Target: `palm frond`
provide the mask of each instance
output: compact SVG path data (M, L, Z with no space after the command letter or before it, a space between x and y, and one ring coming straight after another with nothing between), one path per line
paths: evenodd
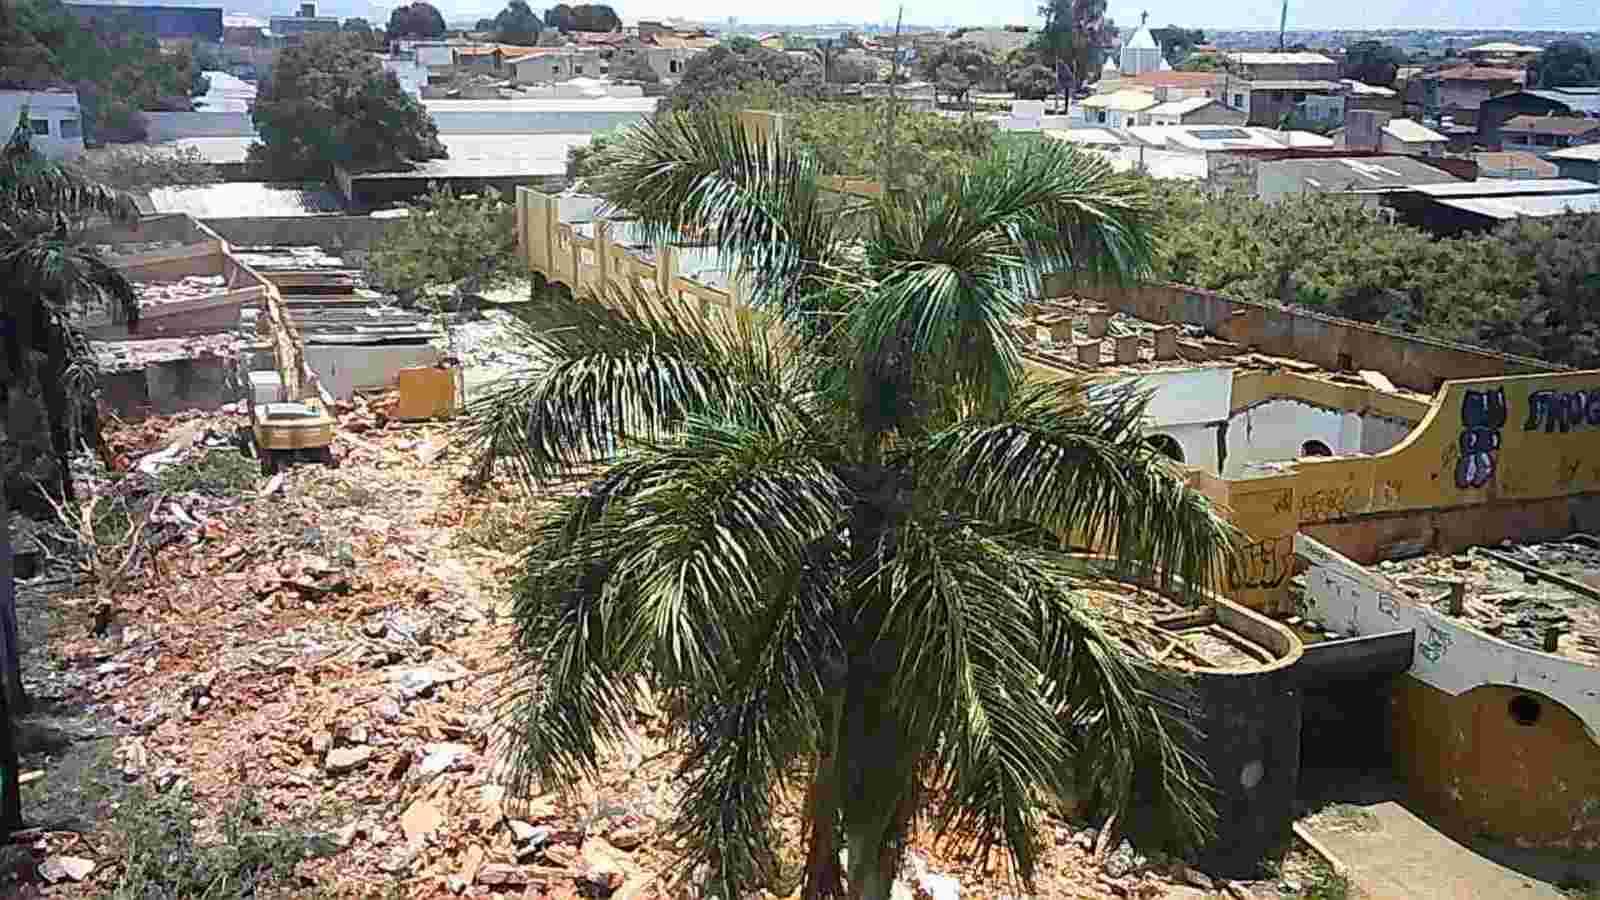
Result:
M691 420L679 441L640 448L594 484L587 496L569 500L538 528L516 587L517 644L532 691L512 698L508 720L520 738L519 769L566 781L593 771L603 743L619 735L633 675L646 672L663 692L692 707L726 696L740 670L730 665L772 619L773 592L812 561L813 546L831 540L837 531L844 490L808 434L777 435L761 426ZM804 674L790 669L779 682L794 685ZM708 721L709 712L689 721Z
M70 167L48 159L32 148L30 131L24 114L0 154L0 218L9 218L14 211L45 210L73 218L82 218L97 214L119 221L130 221L138 218L138 209L128 194L99 184L83 176Z
M1043 275L1064 270L1128 278L1148 269L1151 249L1147 235L1152 212L1147 193L1138 180L1114 173L1106 160L1051 140L1012 149L1003 146L971 173L942 183L934 191L901 197L878 206L876 228L866 242L869 278L849 312L849 328L871 382L895 385L909 413L921 386L957 385L968 400L992 407L1006 400L1021 373L1019 347L1009 329L1027 298L1041 295Z
M1044 527L1064 540L1108 554L1127 576L1156 578L1163 587L1196 590L1219 587L1234 540L1235 530L1158 450L1144 440L1143 426L1146 397L1127 388L1090 386L1080 382L1026 383L1005 409L945 428L908 452L923 487L981 518L999 522L1024 522Z
M643 293L612 285L604 296L586 295L538 309L516 334L536 361L523 370L512 373L467 407L468 435L479 454L479 473L485 477L500 462L526 480L543 480L586 464L610 460L632 441L656 441L672 433L692 414L745 415L771 423L805 414L808 358L756 315L699 315Z
M816 332L817 297L828 294L846 234L838 225L862 204L822 191L816 158L799 146L752 134L733 116L718 112L657 116L635 127L601 153L602 174L592 181L595 189L616 212L632 217L648 242L663 245L702 240L714 243L724 264L749 278L754 302L778 310L790 321L801 321L809 332Z

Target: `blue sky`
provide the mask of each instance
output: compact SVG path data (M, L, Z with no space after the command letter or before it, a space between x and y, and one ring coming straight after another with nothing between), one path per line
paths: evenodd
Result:
M1600 30L1600 0L1531 0L1527 2L1487 3L1480 0L1398 0L1370 5L1342 3L1298 3L1290 1L1289 20L1290 28L1513 28L1579 30ZM614 4L624 18L676 15L720 23L734 15L747 22L776 21L801 24L841 20L894 22L896 3L877 0L815 0L802 4L750 2L746 0L619 0ZM1272 0L1248 0L1223 6L1199 5L1181 0L1153 0L1146 6L1124 5L1113 0L1107 4L1112 18L1120 24L1137 24L1141 10L1148 10L1152 23L1225 28L1277 28L1280 5ZM906 21L925 25L944 26L1037 22L1037 0L998 0L992 3L975 3L970 0L907 0Z

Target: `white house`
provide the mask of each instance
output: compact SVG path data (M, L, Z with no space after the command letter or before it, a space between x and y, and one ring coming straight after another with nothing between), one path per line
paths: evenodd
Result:
M31 131L33 147L45 156L56 159L77 156L84 151L81 110L76 90L0 90L0 125L7 140L20 123Z
M1124 128L1146 123L1140 113L1158 105L1153 94L1139 90L1120 90L1105 94L1097 94L1085 99L1076 107L1084 121L1094 125L1102 125L1112 128Z

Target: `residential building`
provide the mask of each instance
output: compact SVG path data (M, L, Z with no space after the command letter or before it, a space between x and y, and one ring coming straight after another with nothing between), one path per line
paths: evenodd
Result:
M1345 109L1372 109L1386 112L1397 118L1403 114L1403 99L1399 91L1391 88L1367 84L1351 79L1339 79L1347 88L1344 98Z
M1600 119L1569 116L1541 116L1519 115L1508 120L1500 126L1503 150L1522 150L1543 156L1560 149L1600 142Z
M1500 65L1528 62L1542 52L1542 48L1508 42L1491 42L1469 48L1462 52L1462 56L1477 64Z
M1168 102L1199 97L1226 100L1227 93L1225 86L1229 80L1227 74L1222 72L1153 71L1125 77L1120 76L1120 70L1113 68L1119 77L1102 92L1107 92L1111 89L1133 89L1150 91L1159 102ZM1236 84L1239 79L1231 79Z
M68 3L67 10L81 23L98 22L103 28L119 31L142 31L162 41L197 41L207 43L220 43L224 36L222 8L210 7Z
M1249 124L1273 127L1284 121L1336 125L1344 119L1346 86L1335 80L1256 80L1251 82L1233 84L1229 89L1234 96L1233 106L1247 112Z
M1248 117L1246 113L1226 107L1219 100L1205 97L1196 97L1162 103L1145 110L1142 115L1146 123L1155 126L1204 125L1243 125Z
M1600 145L1592 143L1553 152L1547 159L1557 167L1561 178L1580 180L1600 185Z
M1311 52L1238 52L1227 54L1225 58L1233 75L1248 81L1336 81L1340 78L1339 63L1323 54Z
M1459 66L1424 74L1420 79L1423 86L1421 104L1430 117L1449 115L1459 124L1475 124L1482 104L1494 97L1522 89L1525 73L1523 69L1480 66Z
M1254 167L1255 196L1271 204L1289 196L1318 193L1343 193L1362 198L1375 208L1379 203L1379 195L1420 185L1459 183L1461 179L1445 169L1411 157L1391 155L1339 157L1324 154L1310 157L1274 159L1264 157L1250 160Z
M1578 176L1562 172L1556 163L1523 151L1486 151L1473 154L1473 159L1478 163L1480 179L1507 179L1524 180Z
M561 48L549 48L527 49L525 54L510 61L508 66L518 84L546 84L567 82L574 78L599 78L605 71L601 48L569 46Z
M82 118L77 92L73 90L0 90L0 127L7 136L22 122L25 112L33 147L45 156L56 159L75 157L83 153Z
M1479 143L1492 148L1501 146L1500 126L1506 121L1518 115L1551 116L1571 115L1600 118L1600 87L1563 87L1520 90L1493 97L1482 104L1477 122Z
M308 35L338 33L341 27L341 20L336 16L317 16L315 2L302 2L294 16L272 16L269 20L269 27L274 43L279 46L293 46L302 43Z
M1096 125L1103 125L1110 128L1124 128L1145 123L1140 114L1157 105L1153 94L1138 90L1120 90L1112 93L1094 95L1083 100L1074 109L1085 122Z
M1336 145L1346 149L1377 151L1398 155L1442 157L1447 149L1448 137L1409 119L1391 118L1388 113L1375 110L1352 110L1347 113L1345 127L1336 139Z

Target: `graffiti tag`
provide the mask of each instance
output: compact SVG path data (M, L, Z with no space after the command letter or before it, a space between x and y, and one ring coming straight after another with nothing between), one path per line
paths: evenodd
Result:
M1497 453L1501 445L1501 429L1507 421L1507 407L1504 388L1487 391L1466 390L1462 403L1461 416L1463 429L1458 440L1459 450L1455 467L1455 480L1458 488L1481 488L1493 479L1498 464Z
M1447 653L1452 641L1452 635L1429 623L1428 627L1429 635L1427 640L1418 647L1418 651L1431 662L1437 662Z
M1532 393L1529 398L1528 416L1523 425L1523 431L1534 431L1542 427L1548 433L1559 431L1565 433L1572 429L1587 426L1600 426L1600 388L1565 392L1543 390Z
M1274 588L1280 586L1291 576L1294 565L1293 536L1290 535L1249 544L1239 550L1230 567L1230 582L1234 588Z
M1348 486L1333 488L1329 488L1308 493L1300 498L1300 517L1302 521L1332 519L1344 516L1348 511L1355 488Z

